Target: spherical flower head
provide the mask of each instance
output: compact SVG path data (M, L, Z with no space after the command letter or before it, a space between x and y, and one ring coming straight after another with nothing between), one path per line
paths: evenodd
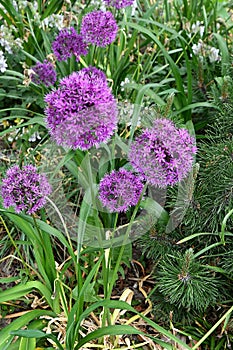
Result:
M45 175L37 173L37 168L31 165L25 165L21 169L16 165L7 170L6 177L2 180L1 191L1 195L3 199L3 203L5 208L14 207L16 212L19 213L25 210L28 214L32 214L45 205L46 201L46 197L53 191Z
M55 84L57 78L56 73L56 72L52 63L46 60L44 60L43 63L39 62L37 62L35 66L32 67L33 72L34 72L31 76L31 80L36 84L43 84L48 87Z
M81 27L81 33L85 41L92 44L96 45L99 47L105 47L111 43L115 40L117 34L118 28L116 21L113 15L110 11L105 11L100 10L94 11L89 13L83 17Z
M116 7L114 8L119 9L124 8L133 4L134 2L134 0L104 0L104 2L105 2L107 6Z
M79 148L83 150L89 149L93 146L97 146L102 142L106 142L112 135L117 127L117 104L108 86L105 74L100 70L94 67L84 68L78 72L74 72L69 76L62 79L58 89L53 91L46 96L45 100L48 104L45 112L47 116L46 123L52 139L56 141L58 145L74 149Z
M193 154L196 153L196 149L194 139L191 137L186 129L177 129L173 122L167 119L156 119L154 122L152 127L147 129L132 142L128 156L131 164L144 180L151 184L160 188L164 188L168 185L174 185L185 177L192 168Z
M126 212L131 206L135 206L138 202L140 198L143 189L143 185L139 178L130 171L128 171L122 168L118 171L114 170L109 174L105 175L100 182L99 187L99 198L102 204L111 212Z
M86 55L88 52L86 43L84 43L82 35L78 34L74 28L70 27L71 28L64 28L60 31L58 35L52 44L52 48L55 55L58 61L65 61L73 55L75 55L77 61L79 61L80 55Z

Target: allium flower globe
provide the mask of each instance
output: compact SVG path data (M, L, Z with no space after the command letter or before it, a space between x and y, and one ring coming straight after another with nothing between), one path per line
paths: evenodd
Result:
M43 63L39 62L37 62L35 66L32 67L34 74L31 75L31 80L36 84L43 84L48 87L52 85L56 82L56 72L52 63L46 60L44 60Z
M89 13L83 17L81 27L81 33L85 41L92 44L96 45L100 47L105 47L111 43L115 40L117 34L118 28L116 21L113 15L110 11L105 11L100 10L94 11Z
M86 43L84 43L82 35L78 34L74 28L70 27L71 28L65 28L61 29L58 35L54 41L53 40L52 47L53 51L58 61L65 61L70 57L73 55L75 56L77 61L78 61L81 55L86 55L88 52Z
M117 104L108 86L105 74L100 70L94 67L84 68L78 72L74 72L69 76L62 79L58 89L53 91L46 96L45 100L48 105L45 111L46 115L46 123L52 139L56 141L58 145L74 149L79 148L83 150L89 149L93 146L97 146L102 142L106 142L112 135L117 126Z
M20 170L19 166L15 165L7 170L6 177L2 180L1 191L1 195L3 199L3 203L5 208L14 207L16 212L19 213L25 210L28 214L32 214L45 205L46 201L46 197L53 191L45 175L37 173L37 168L31 165L24 165Z
M99 187L99 198L102 204L111 212L126 212L131 206L135 206L138 202L140 198L143 189L143 185L139 178L131 172L124 169L120 169L119 171L114 170L109 174L105 175L100 182Z
M194 139L191 137L186 129L180 129L176 128L173 122L167 119L156 119L154 122L152 127L147 129L132 142L128 155L130 162L134 168L141 176L145 180L152 185L162 188L164 188L168 185L174 185L185 177L192 168L193 154L196 153L196 149Z
M111 6L117 8L115 9L119 9L124 8L133 4L134 2L134 0L104 0L104 2L105 2L107 6Z

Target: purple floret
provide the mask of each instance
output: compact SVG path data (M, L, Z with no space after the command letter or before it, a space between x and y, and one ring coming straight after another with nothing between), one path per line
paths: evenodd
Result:
M87 48L87 44L84 41L82 35L78 34L74 28L70 27L71 28L64 28L60 31L58 35L52 44L52 48L55 55L58 61L65 61L73 55L75 55L77 61L79 60L81 55L86 55L88 52Z
M31 76L31 80L36 84L43 84L48 87L55 84L57 78L56 73L56 72L52 63L46 60L44 60L43 63L39 62L37 62L35 66L32 67L33 72L34 72Z
M193 156L196 152L195 142L186 129L180 129L176 128L173 122L167 119L156 119L153 124L152 128L147 129L135 139L135 141L131 144L128 156L131 164L144 180L153 185L164 189L167 185L174 185L185 177L192 168Z
M116 21L112 13L109 11L104 12L104 11L99 10L95 11L89 13L83 17L81 27L81 33L85 41L92 44L96 45L100 47L105 47L110 44L115 40L117 34L118 28Z
M3 199L3 203L5 208L14 207L16 212L19 213L25 210L28 214L32 214L44 206L46 202L46 197L53 191L45 175L37 173L37 168L31 165L25 165L21 169L16 165L7 170L6 177L2 180L1 191L1 195Z
M112 135L117 126L117 104L108 86L105 74L100 70L94 67L82 68L79 72L74 72L69 76L62 79L58 89L53 91L46 96L45 100L48 105L45 111L47 116L46 123L52 138L59 145L70 148L75 149L79 148L83 150L89 149L93 146L97 146L102 142L106 142Z
M104 1L107 6L111 6L117 8L115 9L119 9L124 8L133 4L134 2L134 0L104 0Z
M105 175L103 179L100 181L99 190L99 197L102 204L111 212L126 212L131 206L135 206L138 202L140 198L143 189L143 185L140 179L131 172L124 169L120 169L119 171L114 170L109 174Z

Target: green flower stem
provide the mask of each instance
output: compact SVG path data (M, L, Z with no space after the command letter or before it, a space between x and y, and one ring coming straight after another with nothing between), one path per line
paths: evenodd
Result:
M110 299L112 292L113 287L116 280L118 276L118 272L121 261L129 235L135 218L139 208L141 200L146 190L147 186L147 184L145 184L142 193L138 202L134 210L128 226L125 234L124 237L121 247L116 263L113 273L112 278L109 284L108 292L107 297L106 299Z
M52 200L48 197L46 197L46 200L52 205L59 217L59 219L60 219L64 229L66 235L70 246L71 248L72 249L73 249L71 239L65 222L63 218L61 213L58 208Z
M104 293L106 299L108 298L109 290L111 287L109 280L110 273L112 260L113 250L113 249L109 248L105 250L104 256L102 273L103 277L103 281ZM102 326L106 326L106 319L109 326L110 324L111 326L111 319L109 307L108 309L105 306L102 319ZM117 228L117 223L119 214L117 212L115 215L112 236L107 239L113 239Z

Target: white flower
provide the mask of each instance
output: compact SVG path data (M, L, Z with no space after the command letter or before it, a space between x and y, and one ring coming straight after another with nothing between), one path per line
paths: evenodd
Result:
M64 15L57 14L53 14L45 18L42 22L42 28L46 28L44 27L50 28L54 28L54 27L60 30L65 27L64 19Z
M134 1L132 5L132 9L131 16L134 16L136 12L137 6L137 1L135 0Z
M200 41L199 39L198 44L194 44L192 47L193 52L196 56L197 55L205 56L205 45L201 39Z
M193 33L197 33L199 30L200 36L200 37L204 37L203 36L205 29L205 28L203 25L202 26L200 21L196 21L198 22L192 24L191 28L191 32Z
M3 74L5 72L8 65L7 66L6 60L2 51L0 51L0 70Z
M99 7L100 10L105 11L106 11L106 7L103 1L99 0L92 0L91 3L91 5L94 5L95 7Z
M210 47L209 50L209 59L211 63L218 61L222 60L221 59L220 55L219 54L219 49L217 49L214 47Z
M124 91L124 85L131 83L130 82L130 81L126 76L125 80L120 83L121 89L121 91Z
M38 131L35 132L30 136L28 140L30 141L28 142L34 142L38 139L42 139L41 138Z

